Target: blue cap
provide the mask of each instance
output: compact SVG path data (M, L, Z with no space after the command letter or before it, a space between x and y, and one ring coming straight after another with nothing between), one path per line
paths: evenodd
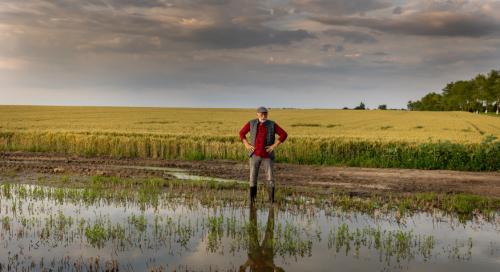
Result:
M268 112L267 108L266 108L262 106L258 108L257 111L259 113L267 112L266 113Z

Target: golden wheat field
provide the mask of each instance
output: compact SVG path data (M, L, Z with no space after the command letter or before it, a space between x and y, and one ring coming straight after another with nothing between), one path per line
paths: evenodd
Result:
M48 106L0 106L0 131L18 132L23 131L78 132L116 132L121 133L218 136L237 136L239 131L246 121L255 117L254 109L211 109L189 108L143 108L121 107L70 107ZM366 110L362 111L350 110L294 109L270 109L269 118L274 120L288 132L290 137L352 138L367 140L421 142L444 140L460 143L480 143L488 134L500 138L500 117L480 115L465 112L429 112Z

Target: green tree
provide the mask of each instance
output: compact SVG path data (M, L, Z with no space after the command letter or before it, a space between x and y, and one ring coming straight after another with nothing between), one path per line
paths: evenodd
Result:
M448 111L453 110L475 112L483 111L486 113L489 111L496 111L499 115L500 107L500 71L496 70L491 70L487 75L479 74L472 79L453 82L448 83L442 90L441 95L435 92L431 92L427 94L419 100L415 101L409 101L406 107L410 110L444 110Z
M425 96L421 99L422 105L422 110L431 111L439 111L444 110L442 99L441 95L434 92L431 92Z
M486 94L487 98L489 102L489 107L492 111L496 111L496 114L499 114L500 92L500 72L495 70L493 70L489 73L487 81L488 82Z
M360 105L355 107L354 109L357 110L365 110L366 108L364 103L362 102L360 102Z
M475 77L474 82L475 86L475 90L474 94L476 102L476 111L483 111L487 112L488 98L488 81L486 76L482 74L480 74Z

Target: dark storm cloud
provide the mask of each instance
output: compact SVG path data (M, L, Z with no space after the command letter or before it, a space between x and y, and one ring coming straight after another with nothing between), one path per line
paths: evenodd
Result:
M238 27L239 26L227 26L229 27L211 28L207 28L194 31L187 39L204 48L220 48L224 49L245 48L267 45L276 44L284 45L289 44L294 41L298 41L310 38L314 38L315 36L308 32L303 30L287 31L280 31L264 28L254 29Z
M119 28L124 31L117 32L118 27L116 27L114 33L134 34L134 36L128 36L118 38L107 43L95 43L88 46L83 46L83 49L102 51L108 51L138 53L145 53L154 51L158 52L171 50L170 43L183 44L188 44L191 49L209 49L213 50L224 49L239 49L256 47L270 45L287 45L293 42L315 38L315 35L304 30L284 31L275 30L263 27L257 28L249 28L232 25L227 26L219 26L200 28L184 33L174 29L160 28L162 27L141 30L135 31L133 29L125 28ZM149 34L147 36L141 35L146 33ZM144 26L148 26L147 21Z
M341 26L349 26L362 27L389 33L431 36L450 36L479 37L494 34L499 34L500 30L500 22L494 18L486 15L457 13L447 12L430 12L426 13L417 13L401 18L396 19L388 18L381 19L377 18L351 17L312 17L311 19L328 25Z
M139 7L144 8L159 7L163 7L167 6L166 1L158 0L84 0L86 1L80 0L38 0L41 2L45 2L54 6L64 9L80 9L85 6L91 5L103 7L112 7L116 8L125 7Z
M146 7L165 7L166 5L167 4L162 1L158 0L113 0L109 1L102 0L104 1L92 1L95 2L100 2L104 4L104 5L108 5L110 4L114 6L125 6Z
M369 34L357 31L352 31L336 29L331 29L323 31L324 34L331 36L338 36L343 38L344 42L351 43L359 44L362 43L373 43L377 42L377 39L373 36Z
M84 44L81 45L77 48L82 51L90 51L98 53L113 53L136 54L142 54L146 52L152 53L159 52L165 50L161 45L161 40L159 39L138 36L134 37L122 36L118 36L114 38L105 42Z
M89 40L85 39L81 47L90 50L94 48L98 51L112 51L114 47L117 52L133 52L137 53L141 51L141 40L146 40L143 47L145 53L150 50L161 51L162 48L168 50L169 46L153 46L148 42L150 38L159 39L164 45L173 44L189 44L188 48L211 49L231 49L248 48L269 45L286 45L296 41L315 38L314 34L302 29L292 30L276 30L263 26L257 22L269 15L269 11L258 9L253 10L251 14L258 15L261 19L249 15L250 19L242 19L238 16L231 17L240 19L237 24L228 19L221 22L202 27L189 28L177 23L182 18L182 14L176 14L177 18L168 18L171 20L160 20L141 13L115 12L110 17L109 10L96 10L88 11L84 9L90 5L111 5L123 7L129 6L144 7L155 7L167 5L162 1L103 1L93 0L88 2L70 1L50 2L46 5L27 6L22 10L1 12L0 22L5 21L17 25L41 28L46 31L61 31L65 30L80 31L88 36L93 34L96 39L100 36L110 35L110 39L117 35L126 35L130 37L122 37L114 44L102 44L98 42L88 46ZM202 12L204 7L221 5L229 1L216 0L208 1L190 0L171 4L178 7L195 5ZM220 20L225 16L218 10L215 15L221 15L216 19Z
M332 49L334 49L334 51L338 53L344 51L345 49L343 45L323 44L320 50L320 51L324 52L328 52Z
M297 0L293 2L294 6L301 10L310 11L319 14L332 14L336 15L343 14L343 15L350 14L362 13L379 9L391 7L390 1L378 0Z
M402 7L398 6L394 8L392 12L394 14L401 14L403 11Z
M145 34L159 32L165 27L165 23L147 17L141 14L135 13L130 14L126 13L116 13L110 16L109 11L105 10L86 12L81 7L75 6L71 6L71 8L58 6L42 6L26 7L22 10L4 11L0 14L0 22L7 22L11 25L21 26L29 28L39 28L38 31L49 31L53 30L60 31L68 30L75 31L79 31L83 33L105 33L110 34L114 33Z
M233 0L182 0L178 1L175 2L178 2L179 4L186 3L190 3L196 5L224 5L229 3Z
M438 11L459 11L463 9L468 3L473 2L476 0L469 1L471 0L447 0L443 1L437 0L433 0L435 1L428 1L423 3L425 3L425 7L427 10Z
M335 47L331 44L323 44L320 50L323 52L328 52L331 48Z

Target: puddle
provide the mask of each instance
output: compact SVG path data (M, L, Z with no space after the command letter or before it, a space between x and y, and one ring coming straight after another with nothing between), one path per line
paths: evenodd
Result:
M182 173L187 171L186 169L178 168L163 167L147 166L143 166L125 165L109 165L110 167L115 168L133 169L146 170L162 171L171 172Z
M200 180L220 182L227 182L246 183L248 182L237 180L231 179L227 179L212 177L195 175L189 174L186 169L178 168L161 167L139 166L131 166L113 165L112 167L128 169L152 170L159 171L163 171L174 177L178 179L185 180Z
M151 170L156 171L163 171L168 174L178 179L183 180L196 180L221 182L230 183L247 183L247 181L220 178L204 176L196 175L189 174L187 169L167 167L146 166L126 165L114 165L106 164L101 166L105 168L124 169ZM43 164L43 161L31 161L27 160L25 161L9 161L9 163L16 164Z
M90 198L84 189L67 189L28 185L11 185L0 187L0 270L38 271L50 268L54 270L75 271L107 270L111 271L178 270L215 271L332 271L332 269L354 271L472 271L497 271L500 263L500 220L486 221L480 218L463 222L454 217L440 213L420 213L405 217L398 223L393 214L375 216L357 212L344 212L334 209L309 208L304 210L270 207L258 209L224 206L206 206L196 201L188 202L183 197L173 198L161 192L153 205L134 199L121 200Z
M347 188L366 188L371 189L386 190L390 189L388 186L380 184L366 184L354 183L336 182L332 182L310 181L312 182L308 182L312 185L320 185L335 186L339 186Z

